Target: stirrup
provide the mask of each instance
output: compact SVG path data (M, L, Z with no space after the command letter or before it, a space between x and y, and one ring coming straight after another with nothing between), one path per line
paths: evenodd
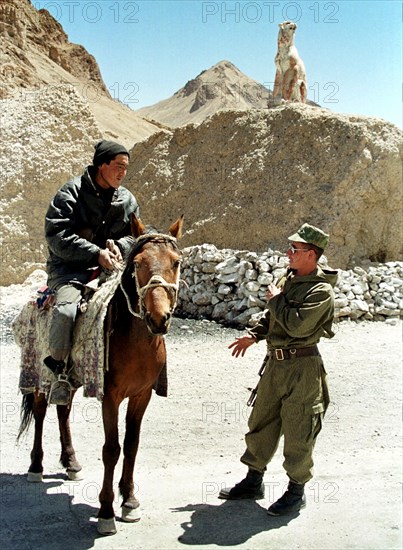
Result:
M72 387L70 383L66 374L59 374L57 380L54 381L51 386L48 398L48 404L64 405L68 405L71 399Z

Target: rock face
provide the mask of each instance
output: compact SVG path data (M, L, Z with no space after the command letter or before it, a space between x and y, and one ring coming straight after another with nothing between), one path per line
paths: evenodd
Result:
M2 48L1 58L3 83L1 90L3 97L9 96L10 91L18 87L33 88L49 83L49 73L40 71L40 63L48 59L81 82L93 83L94 87L110 97L109 93L103 81L95 58L86 51L82 46L70 43L67 36L62 27L51 15L46 9L36 10L28 0L3 0L0 4L0 37L6 48Z
M343 115L301 104L289 104L274 109L243 112L227 111L217 113L198 126L189 125L168 133L157 133L134 147L126 184L139 201L143 221L166 226L182 212L185 216L187 229L183 239L183 246L211 243L218 247L263 251L269 246L284 251L287 237L306 221L331 233L331 243L327 252L331 265L342 269L366 259L382 262L402 258L402 228L401 205L402 193L401 154L402 134L395 126L380 119Z
M66 34L61 26L46 9L37 11L29 0L0 0L0 74L1 78L0 99L8 98L23 101L35 90L60 92L65 89L65 83L75 87L78 93L88 106L97 121L103 137L123 142L129 149L136 142L149 136L159 128L135 114L130 108L112 99L104 83L96 60L84 47L69 42Z
M66 86L51 90L32 92L23 103L18 100L0 100L1 117L0 122L0 164L3 168L1 183L0 218L0 242L1 250L0 285L6 285L23 281L36 267L43 267L47 254L46 244L44 238L44 217L49 203L58 188L73 176L82 172L82 168L92 160L94 143L100 139L101 132L88 106L80 97L74 87Z

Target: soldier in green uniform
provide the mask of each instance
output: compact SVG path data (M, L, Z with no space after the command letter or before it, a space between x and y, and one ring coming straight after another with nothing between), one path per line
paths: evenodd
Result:
M249 431L246 435L246 450L240 460L248 466L247 477L233 487L220 490L219 499L258 499L264 497L264 473L278 446L281 435L284 435L284 467L289 479L288 488L278 501L269 506L268 513L276 516L298 511L306 505L304 486L312 477L313 467L313 450L317 436L321 429L323 416L329 403L326 375L317 345L321 337L331 338L334 334L331 329L334 316L334 303L333 288L337 279L337 272L319 267L318 261L329 241L329 236L319 229L309 224L303 224L301 228L289 238L290 244L287 253L289 264L287 272L277 285L269 285L266 296L268 300L267 311L257 326L250 330L248 335L236 339L229 347L235 357L243 356L250 345L265 339L268 351L260 381L257 388L256 399L248 423Z

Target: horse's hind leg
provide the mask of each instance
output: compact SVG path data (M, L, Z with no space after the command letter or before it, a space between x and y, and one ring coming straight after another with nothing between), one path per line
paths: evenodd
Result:
M33 394L32 411L34 418L35 427L34 440L34 444L30 455L31 461L27 476L27 480L30 482L40 482L43 478L43 456L44 456L42 444L43 426L47 408L47 402L44 394L35 393Z
M80 472L82 468L75 456L75 451L73 447L70 426L70 418L71 406L61 405L57 405L57 413L59 426L61 446L61 450L60 463L66 468L66 472L69 479L78 481L78 480L82 479ZM75 392L73 391L70 404L71 405Z
M129 399L126 417L126 429L124 443L124 458L122 476L119 485L120 492L123 498L122 505L122 520L128 522L134 522L140 520L140 504L135 495L134 489L133 474L134 466L139 444L140 429L143 416L151 397L151 388L141 394Z

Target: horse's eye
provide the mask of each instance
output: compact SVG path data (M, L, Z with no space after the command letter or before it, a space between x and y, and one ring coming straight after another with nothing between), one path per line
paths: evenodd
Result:
M178 269L181 263L181 261L180 260L176 260L175 262L174 260L173 267L173 268Z

